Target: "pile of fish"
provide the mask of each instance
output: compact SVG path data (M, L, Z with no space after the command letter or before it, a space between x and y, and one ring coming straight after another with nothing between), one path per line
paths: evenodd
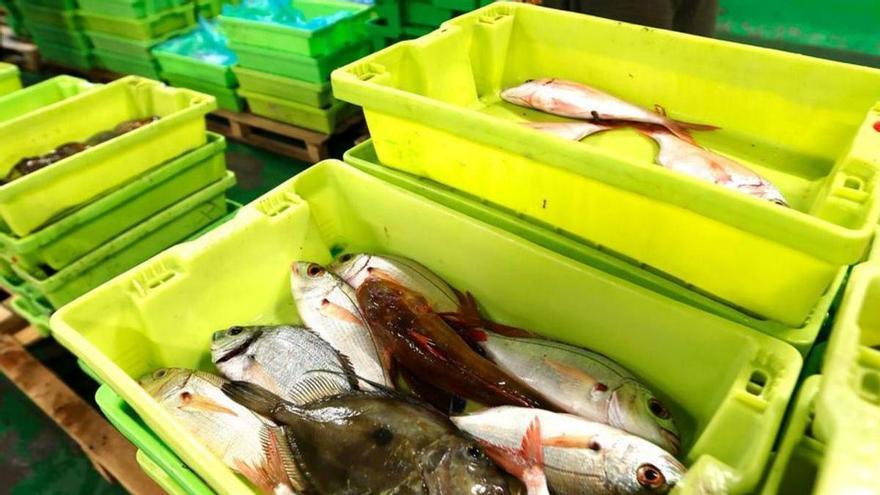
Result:
M365 494L369 493L497 495L525 491L531 495L667 493L687 471L675 456L680 453L679 434L669 408L635 375L605 356L483 318L472 295L459 292L426 267L410 259L389 255L345 254L329 267L305 261L292 264L291 293L304 326L237 326L213 333L211 359L222 377L201 371L163 368L140 380L145 389L217 456L265 493Z
M84 142L72 142L63 144L48 153L39 156L22 158L9 172L6 176L0 179L0 185L5 184L37 171L57 162L117 137L159 120L159 116L150 116L145 118L126 121L119 124L111 130L101 132L91 137Z
M630 127L656 142L660 149L657 159L658 164L668 169L784 206L789 206L780 191L771 183L741 163L699 146L690 135L689 130L716 130L714 126L677 121L669 118L662 107L656 106L653 112L639 107L600 90L580 83L556 79L541 79L528 81L518 86L502 91L501 98L510 103L542 111L550 114L581 120L574 122L549 122L525 123L529 127L554 134L568 140L579 141L593 134L623 127Z

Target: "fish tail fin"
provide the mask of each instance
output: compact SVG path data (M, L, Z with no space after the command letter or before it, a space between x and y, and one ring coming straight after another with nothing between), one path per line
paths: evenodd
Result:
M265 428L260 433L264 456L259 464L253 465L238 459L234 460L235 468L250 481L259 488L262 493L270 495L292 494L303 487L294 485L294 481L289 475L282 456L280 443L277 437L277 428Z
M507 337L534 337L532 333L520 328L497 323L484 318L480 313L478 305L473 295L469 292L464 293L452 288L459 300L459 312L441 313L440 316L463 336L466 340L479 342L485 340L485 333L481 329L488 329L494 332ZM466 334L473 331L477 331L471 335Z
M257 385L242 381L233 381L222 385L222 390L225 394L236 402L257 413L266 416L270 416L272 412L278 410L285 402L283 399L269 391Z
M546 477L544 470L543 449L541 437L540 419L536 416L527 429L523 436L520 448L516 449L498 446L488 442L480 441L488 456L506 471L521 480L527 488L528 495L545 495L549 494Z
M668 117L667 113L664 107L656 103L654 109L657 114L664 118L663 126L665 127L677 137L691 144L697 145L689 131L709 131L718 130L719 127L712 125L695 123L677 120Z

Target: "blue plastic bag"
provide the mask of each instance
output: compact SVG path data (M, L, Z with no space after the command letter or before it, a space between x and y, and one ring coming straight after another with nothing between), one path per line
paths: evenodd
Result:
M200 17L198 21L198 27L192 32L172 38L156 46L153 50L174 53L193 58L213 64L224 66L231 66L237 64L238 56L228 48L227 38L219 29L216 21L210 21Z
M244 0L240 5L223 5L222 16L279 24L303 29L314 30L334 23L351 15L350 11L341 11L328 15L308 19L303 12L295 7L295 3L290 0Z

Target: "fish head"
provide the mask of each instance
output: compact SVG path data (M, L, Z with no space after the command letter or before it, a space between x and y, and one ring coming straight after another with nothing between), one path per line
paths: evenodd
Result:
M335 262L327 268L355 289L369 276L368 267L373 256L366 254L344 253L337 258Z
M431 445L426 453L423 464L424 480L430 494L505 495L509 493L507 481L497 467L475 442L457 437L448 441L439 441Z
M605 451L605 473L608 483L620 489L614 493L638 494L667 494L684 476L686 469L673 455L646 440L622 432L601 440L610 442Z
M539 79L537 80L529 80L517 86L506 89L501 92L501 98L506 101L513 104L527 107L531 106L532 97L551 81L550 79Z
M259 326L234 326L227 329L216 331L212 336L211 350L212 360L216 366L229 376L227 369L239 363L242 359L247 356L250 349L260 338L263 335L265 327Z
M343 280L320 264L308 261L297 261L292 265L291 282L292 294L299 309L303 303L325 300L336 290L345 285Z
M680 438L679 431L672 417L671 411L647 388L635 381L627 381L613 391L608 407L609 424L655 443L673 454L678 454L680 450Z
M153 397L161 400L177 393L180 389L184 387L194 372L191 370L179 368L159 368L149 374L145 375L138 380L138 383Z

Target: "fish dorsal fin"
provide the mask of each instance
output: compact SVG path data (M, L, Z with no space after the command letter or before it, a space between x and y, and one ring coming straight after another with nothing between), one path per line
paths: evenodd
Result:
M228 383L226 379L220 376L213 373L202 371L194 371L193 375L213 386L221 388L224 383Z
M309 404L318 401L327 397L339 395L351 391L337 380L333 380L327 375L341 375L348 378L349 374L330 370L314 370L309 372L311 375L297 383L291 390L289 394L289 400L297 404L302 405Z

